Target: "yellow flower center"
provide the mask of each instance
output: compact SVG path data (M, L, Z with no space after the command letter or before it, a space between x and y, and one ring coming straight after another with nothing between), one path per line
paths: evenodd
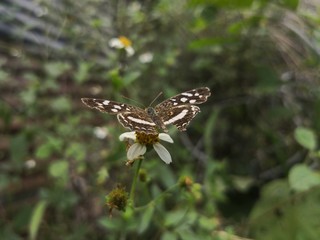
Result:
M118 38L122 44L126 47L128 47L132 45L132 43L128 38L124 36L121 36Z
M152 145L158 142L159 142L159 134L148 134L144 132L136 132L136 141L141 144L144 145Z

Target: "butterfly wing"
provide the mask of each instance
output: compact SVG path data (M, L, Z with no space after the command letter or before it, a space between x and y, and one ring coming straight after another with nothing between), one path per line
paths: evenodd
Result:
M209 87L201 87L184 92L170 98L162 102L155 107L155 110L157 114L162 120L165 125L173 124L181 131L185 131L187 126L196 115L200 112L200 108L194 104L201 104L207 101L208 98L211 94Z
M148 133L152 132L152 133L156 132L156 125L144 110L138 107L133 106L128 104L107 100L102 99L86 98L81 98L83 103L90 108L96 109L102 112L112 114L116 114L119 122L126 128L128 128L134 131L146 132Z

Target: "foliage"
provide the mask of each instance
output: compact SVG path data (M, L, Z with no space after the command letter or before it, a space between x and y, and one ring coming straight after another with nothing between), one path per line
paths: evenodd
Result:
M316 13L317 5L311 1L286 0L280 1L247 0L235 1L209 0L107 1L30 1L33 11L30 15L37 21L21 22L21 6L5 2L0 4L17 13L11 17L24 26L15 28L9 16L2 16L4 24L19 32L12 41L1 37L0 66L0 127L1 131L0 152L0 239L73 239L245 239L316 239L319 234L318 219L320 209L318 205L320 184L318 139L320 130L319 65L319 17ZM86 109L80 101L81 97L105 98L129 102L123 96L148 105L159 91L163 91L164 98L185 90L207 85L214 93L184 134L170 128L170 134L175 142L173 146L166 146L173 157L173 164L165 165L153 151L148 152L142 162L127 167L125 146L117 139L123 130L114 117ZM131 40L135 54L130 56L125 48L111 48L109 40L123 35ZM122 204L119 210L112 200L112 196ZM39 41L32 42L28 37L31 33ZM46 46L41 45L44 38L48 40Z

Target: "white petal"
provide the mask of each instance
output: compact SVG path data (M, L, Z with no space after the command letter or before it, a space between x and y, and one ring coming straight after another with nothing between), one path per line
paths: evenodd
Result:
M158 154L161 159L167 164L171 163L172 161L171 155L170 154L166 148L162 145L159 143L155 143L153 146L155 150Z
M146 146L138 143L134 143L128 150L127 155L128 160L132 160L135 159L141 155L144 155L146 151Z
M135 131L131 131L133 132L127 132L123 133L119 136L119 140L122 141L126 140L124 139L129 139L136 140L136 138Z
M164 133L160 133L159 135L159 139L170 143L173 143L173 140L170 136L170 135Z
M125 49L127 53L127 56L131 56L135 53L134 49L130 46L126 47Z
M117 38L113 38L108 41L110 42L108 42L110 47L115 48L123 48L124 46L122 42Z

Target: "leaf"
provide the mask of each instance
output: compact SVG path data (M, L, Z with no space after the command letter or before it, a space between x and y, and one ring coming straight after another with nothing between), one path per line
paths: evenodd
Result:
M168 212L166 216L164 225L169 227L170 226L179 225L180 222L181 224L181 221L185 220L186 214L187 214L186 210L175 210L177 211Z
M53 110L59 112L63 112L70 111L72 107L71 104L70 100L66 97L62 96L57 98L52 101L51 106Z
M89 76L89 72L92 66L92 64L87 62L80 62L80 65L79 63L78 68L75 74L75 80L79 83L83 83Z
M216 46L221 46L229 41L230 40L220 37L215 37L213 38L203 38L199 40L195 40L190 43L189 48L192 49L202 48Z
M171 232L167 231L161 236L161 240L174 240L178 239L178 236L175 234Z
M212 136L214 129L216 125L216 121L218 117L219 113L219 110L215 110L214 112L213 110L209 118L206 122L204 134L205 143L206 151L209 156L212 156L212 152L213 140Z
M294 190L299 191L299 192L308 190L313 187L319 185L320 185L320 174L315 172L314 172L304 164L298 164L291 169L289 173L289 178L288 176L290 187Z
M259 201L255 206L250 217L250 232L253 239L269 240L270 239L290 239L294 240L307 239L317 239L320 234L319 222L320 208L319 202L320 196L320 188L313 188L313 191L309 191L304 193L299 193L293 194L289 186L285 180L279 180L267 184Z
M258 80L255 88L254 89L255 92L259 94L271 94L277 92L282 83L281 82L276 72L271 67L265 66L260 66L256 68L256 72L258 76Z
M141 233L145 232L146 230L149 226L153 216L154 212L154 204L153 206L152 204L148 206L146 210L143 214L141 220L141 222L139 227L138 232Z
M317 141L315 133L311 129L303 127L299 127L295 129L294 136L297 142L301 145L309 150L315 150L317 145Z
M119 230L119 226L121 225L120 219L118 218L103 217L98 220L98 223L103 227L109 230L111 230L115 231Z
M284 6L292 10L296 10L299 4L299 0L283 0L281 1Z
M14 161L17 165L17 167L21 166L27 155L28 149L28 145L27 140L25 134L22 133L12 138L10 145L10 154L12 161Z
M68 170L68 166L69 166L68 162L64 160L59 160L61 161L56 161L52 163L51 164L49 168L49 172L51 176L58 178L61 177L63 178L67 176Z
M36 206L32 214L31 220L29 226L29 235L31 240L36 239L36 238L39 228L41 221L43 218L44 213L47 205L47 201L43 200L36 205Z
M44 65L46 73L47 73L49 77L54 78L54 79L61 75L66 71L70 69L71 69L71 67L69 63L65 62L49 62Z
M36 150L36 158L42 159L46 159L47 158L51 155L52 151L52 147L50 143L48 142L45 143L39 146Z

